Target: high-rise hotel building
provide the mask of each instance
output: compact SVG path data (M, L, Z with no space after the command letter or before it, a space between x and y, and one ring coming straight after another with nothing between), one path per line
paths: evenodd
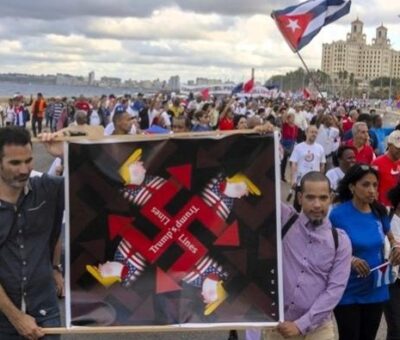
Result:
M366 36L363 32L363 22L358 19L351 23L351 32L347 34L346 42L342 40L323 45L321 70L330 75L332 79L338 78L339 72L348 71L348 78L353 73L355 79L362 80L370 80L381 77L385 77L400 78L400 52L396 51L391 48L390 41L387 36L388 30L382 25L376 29L376 37L372 40L372 44L367 44Z

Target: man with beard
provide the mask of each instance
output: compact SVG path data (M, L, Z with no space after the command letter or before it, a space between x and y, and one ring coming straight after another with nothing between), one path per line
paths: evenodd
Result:
M281 218L282 228L283 294L284 298L284 322L280 323L276 329L271 331L266 331L268 340L281 340L288 338L295 340L335 340L332 312L340 300L345 289L350 274L351 262L351 243L345 232L339 229L333 229L331 223L327 217L332 199L330 184L326 176L319 172L314 171L306 174L302 179L300 184L299 201L303 210L298 216L291 207L281 204L282 212ZM248 330L246 334L246 340L259 340L261 335L259 331Z
M51 177L45 174L39 177L28 178L33 168L32 145L29 132L23 128L15 127L0 128L0 218L1 222L0 235L0 257L2 261L0 268L0 339L7 340L24 338L33 339L38 339L44 336L43 327L56 327L60 325L58 304L53 270L58 270L53 265L54 247L60 234L64 205L63 179L59 177ZM51 336L46 339L59 339L59 336Z

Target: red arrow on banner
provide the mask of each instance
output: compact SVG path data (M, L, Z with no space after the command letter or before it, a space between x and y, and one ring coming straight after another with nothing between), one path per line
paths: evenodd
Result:
M214 245L223 246L240 246L239 230L237 221L235 221L230 225L226 228L226 229L219 237L214 243Z
M174 279L164 272L164 271L157 267L156 272L156 293L158 294L168 292L177 291L182 289L175 281Z
M108 221L110 237L111 240L118 236L123 236L125 231L132 228L132 221L135 220L131 217L128 217L116 215L109 215L108 217Z
M190 164L186 164L181 166L171 167L167 169L167 172L182 184L185 188L190 189L191 187L191 179L192 167Z

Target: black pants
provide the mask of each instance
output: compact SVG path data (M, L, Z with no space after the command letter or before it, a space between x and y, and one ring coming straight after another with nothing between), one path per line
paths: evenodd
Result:
M387 340L400 340L400 280L398 279L395 283L389 286L390 300L385 304L384 309L384 313L387 324Z
M230 330L229 333L228 340L237 340L239 339L238 334L236 330Z
M42 122L43 118L32 115L32 122L31 120L32 129L34 137L37 137L37 133L39 133L39 135L42 131Z
M373 303L371 304L362 304L340 305L335 308L334 312L338 327L339 335L339 340L375 340L376 335L381 321L384 303Z
M285 177L286 167L287 165L288 155L286 155L286 152L283 156L283 157L280 164L281 180L283 181L287 181Z

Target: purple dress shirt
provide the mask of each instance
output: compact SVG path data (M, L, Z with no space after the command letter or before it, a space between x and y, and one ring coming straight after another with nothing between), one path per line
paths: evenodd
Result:
M329 219L325 218L320 226L314 227L302 212L289 230L282 241L283 261L284 312L284 321L294 321L303 335L318 328L331 319L333 310L341 298L349 277L351 266L351 244L347 235L343 230L337 229L338 235L338 246L336 250ZM282 226L295 212L292 207L282 204Z

